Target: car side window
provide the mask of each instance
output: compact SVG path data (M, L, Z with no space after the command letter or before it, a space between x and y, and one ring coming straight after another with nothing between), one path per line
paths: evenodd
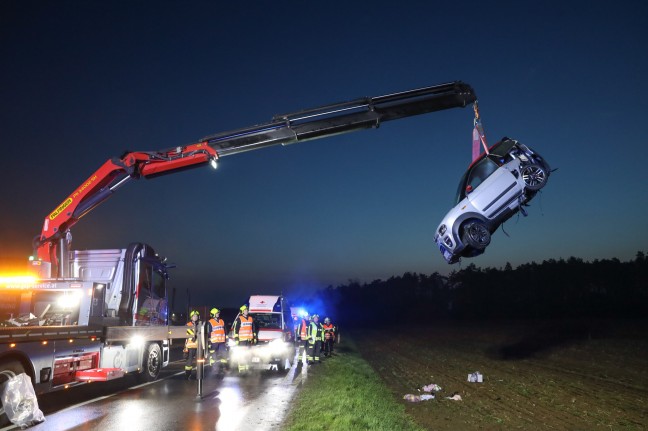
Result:
M474 190L493 173L497 170L499 166L493 161L490 158L486 157L476 165L473 168L470 173L466 186L467 192L469 187L471 191Z

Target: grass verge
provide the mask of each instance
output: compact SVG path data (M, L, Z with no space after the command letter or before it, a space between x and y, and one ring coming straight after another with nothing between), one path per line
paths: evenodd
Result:
M373 430L390 430L417 431L421 430L405 412L403 405L398 403L380 378L360 355L354 342L346 337L343 344L339 346L334 357L325 359L322 364L309 368L308 378L304 383L282 428L289 431L320 430L334 431Z

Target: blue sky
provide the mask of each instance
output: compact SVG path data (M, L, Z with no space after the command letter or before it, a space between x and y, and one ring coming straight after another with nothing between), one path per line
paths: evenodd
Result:
M273 115L361 97L379 95L458 80L471 84L477 93L487 138L492 144L503 136L515 138L539 151L557 171L529 209L529 217L512 218L496 233L484 256L462 261L484 267L578 256L587 260L617 257L626 261L648 245L646 179L648 94L647 5L641 2L487 2L251 2L56 2L11 0L0 3L0 110L0 135L4 155L0 159L0 269L21 265L31 251L31 239L40 232L41 220L107 159L129 150L156 150L193 142L206 135L269 121ZM386 123L379 128L283 147L271 148L224 158L217 170L195 170L129 184L73 227L74 248L121 248L133 241L148 242L177 265L172 282L181 292L189 287L195 300L234 306L253 293L283 292L294 295L353 279L368 282L409 271L446 274L462 267L445 265L433 242L433 231L452 205L457 182L471 160L472 108L448 110Z

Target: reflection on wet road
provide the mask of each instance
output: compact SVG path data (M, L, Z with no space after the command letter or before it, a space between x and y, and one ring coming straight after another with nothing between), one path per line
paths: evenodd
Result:
M85 431L95 430L110 431L166 430L170 431L181 430L193 431L212 430L224 431L235 430L280 430L281 423L295 393L307 376L307 368L293 359L291 368L286 373L273 370L255 371L245 375L238 375L234 370L223 376L208 376L203 381L202 398L198 397L198 385L196 380L185 380L181 362L174 363L165 369L165 377L155 382L123 389L119 392L92 399L69 406L70 402L62 409L49 414L45 411L46 421L30 429L34 430ZM63 397L72 392L58 392L46 395ZM99 388L100 383L94 383Z

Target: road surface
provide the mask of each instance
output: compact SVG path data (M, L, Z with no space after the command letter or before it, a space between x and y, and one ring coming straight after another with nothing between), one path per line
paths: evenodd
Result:
M279 429L295 393L307 376L307 369L294 359L290 370L281 372L275 370L253 371L246 375L239 375L233 370L222 376L210 376L203 379L202 397L198 397L198 382L194 380L185 381L182 361L174 362L164 369L159 380L139 386L133 376L104 383L92 383L75 388L39 396L39 406L45 415L45 422L30 428L35 431L95 431L153 431L252 430L259 431ZM0 430L4 431L19 428L10 426Z

